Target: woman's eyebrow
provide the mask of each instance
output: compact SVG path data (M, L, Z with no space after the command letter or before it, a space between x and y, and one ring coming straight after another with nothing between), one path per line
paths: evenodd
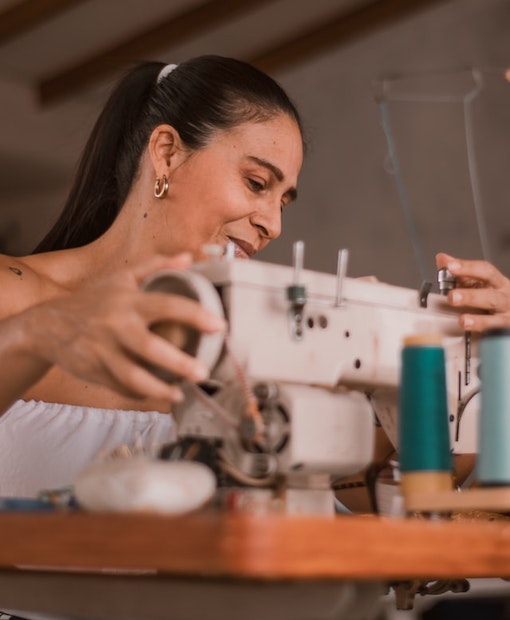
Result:
M254 156L248 156L248 159L269 170L280 182L284 180L284 175L280 168L279 168L270 162L264 159ZM289 196L291 201L296 200L297 198L297 190L295 187L291 187L284 193Z

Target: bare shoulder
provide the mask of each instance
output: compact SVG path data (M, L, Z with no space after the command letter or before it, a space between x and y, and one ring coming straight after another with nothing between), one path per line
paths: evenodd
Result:
M0 318L19 312L29 306L39 302L44 298L44 291L46 287L44 279L36 269L36 264L32 265L30 260L0 254Z

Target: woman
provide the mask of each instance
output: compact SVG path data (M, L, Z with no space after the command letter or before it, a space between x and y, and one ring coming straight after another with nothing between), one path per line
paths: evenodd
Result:
M111 95L90 136L63 214L32 256L0 258L0 359L5 370L0 380L1 408L6 411L0 419L0 495L28 496L72 482L78 472L100 454L140 439L147 449L169 440L172 434L171 403L183 398L178 386L164 383L145 369L148 362L194 381L204 380L208 370L150 331L154 321L181 321L205 332L224 329L223 321L188 300L140 291L140 283L150 274L165 267L184 269L203 256L204 245L234 243L237 257L249 258L280 234L281 210L294 199L303 156L303 140L298 112L284 92L270 77L241 61L206 55L177 66L146 62L127 74Z

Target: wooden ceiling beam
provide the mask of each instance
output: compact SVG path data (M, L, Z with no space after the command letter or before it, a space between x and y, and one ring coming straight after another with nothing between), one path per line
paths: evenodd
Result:
M418 12L452 0L375 0L349 12L344 12L279 44L271 49L265 50L247 60L262 70L271 73L296 65L333 48L348 44L383 27L391 25Z
M24 0L13 5L0 12L0 45L18 36L49 19L62 12L70 9L85 0Z
M119 44L43 80L38 84L39 101L44 105L56 102L89 85L100 80L124 67L129 63L144 58L160 49L169 48L169 43L177 45L189 40L210 29L216 27L240 14L255 9L272 0L208 0L177 15L173 15L167 19L160 19L157 25Z
M257 8L271 0L209 0L176 16L160 21L157 25L122 43L52 76L47 77L40 82L38 90L41 103L47 105L64 98L120 69L129 63L153 53L168 46L169 41L177 45L189 40L210 28L222 24L240 13ZM271 73L285 69L325 52L329 49L348 44L362 37L434 6L452 0L374 0L348 12L344 11L268 49L262 50L247 60L264 71Z

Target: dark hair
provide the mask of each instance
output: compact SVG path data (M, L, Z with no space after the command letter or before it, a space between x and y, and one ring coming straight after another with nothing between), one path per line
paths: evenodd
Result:
M295 120L302 134L302 126L297 110L282 88L270 77L247 63L234 59L208 55L185 61L158 82L158 76L165 64L158 62L144 62L128 72L113 90L90 135L78 166L74 181L62 213L52 228L36 248L35 253L82 246L98 238L111 226L126 198L138 172L140 160L153 129L158 125L168 123L178 131L185 146L193 150L205 147L216 131L229 129L247 121L265 121L283 112Z

